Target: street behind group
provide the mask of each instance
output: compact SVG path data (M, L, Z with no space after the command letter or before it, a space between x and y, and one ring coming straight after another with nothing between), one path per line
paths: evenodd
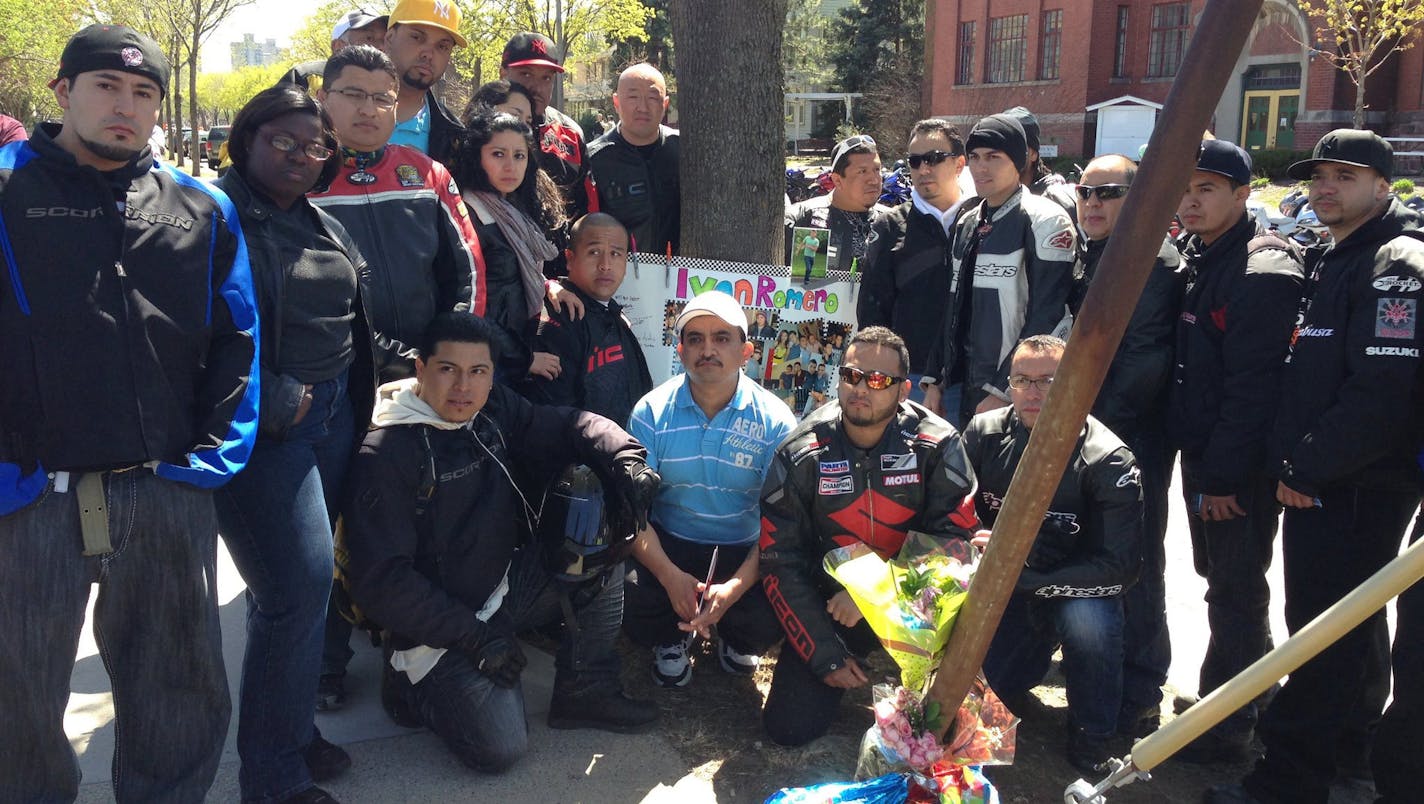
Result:
M549 727L635 733L655 727L660 707L623 689L626 636L661 694L697 706L695 671L752 676L779 644L761 723L773 744L803 746L830 730L845 692L868 685L879 639L821 559L836 547L895 557L913 532L961 554L986 546L1138 170L1140 156L1098 155L1072 183L1041 161L1039 121L1023 106L981 118L965 133L938 117L913 124L906 154L887 154L866 134L833 147L830 194L787 206L785 259L810 282L816 252L859 280L854 331L777 333L765 312L709 290L667 312L680 370L657 386L618 295L631 253L679 254L678 132L667 125L667 82L653 64L628 65L611 96L618 122L589 135L551 104L563 59L547 36L521 32L506 43L499 74L457 115L433 91L463 40L458 6L436 0L400 0L388 16L351 11L334 26L330 59L295 69L238 111L226 145L229 167L215 184L184 176L148 148L171 72L158 44L123 25L90 25L67 42L52 86L62 117L0 146L0 349L8 356L0 402L0 676L0 802L74 801L81 773L62 720L91 585L98 585L93 628L116 701L112 790L117 801L202 801L213 782L230 720L236 728L243 801L334 803L320 784L349 770L351 758L315 726L351 694L376 695L395 724L431 730L474 773L504 773L529 750L522 633L557 635ZM1308 250L1265 229L1246 210L1253 173L1248 152L1206 134L1177 210L1181 234L1164 239L983 663L987 681L1031 731L1045 726L1034 694L1059 650L1068 699L1064 755L1084 775L1100 774L1126 741L1155 731L1169 702L1164 539L1172 507L1187 511L1195 571L1205 579L1209 635L1197 695L1209 694L1272 649L1266 572L1280 543L1286 623L1294 634L1418 538L1424 415L1420 363L1424 222L1391 194L1393 151L1373 132L1340 128L1290 169L1331 238ZM1371 779L1382 804L1420 801L1413 776L1424 757L1424 590L1400 596L1393 642L1382 610L1181 751L1178 760L1250 772L1204 791L1203 802L1324 803L1339 780ZM234 718L221 649L215 576L220 537L247 586L246 643ZM380 636L380 690L347 690L354 629ZM883 156L906 159L914 191L895 208L879 204ZM812 367L792 398L772 366L795 349ZM1168 498L1178 465L1183 499Z

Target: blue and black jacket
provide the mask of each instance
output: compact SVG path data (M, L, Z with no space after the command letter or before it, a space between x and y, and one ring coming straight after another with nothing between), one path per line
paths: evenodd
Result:
M108 174L80 164L53 140L60 126L46 123L26 142L0 147L0 353L5 356L0 372L0 516L16 511L41 495L51 471L96 471L147 464L161 477L205 488L219 487L245 466L257 433L259 382L257 311L244 241L235 208L221 191L153 160L146 149L126 166Z

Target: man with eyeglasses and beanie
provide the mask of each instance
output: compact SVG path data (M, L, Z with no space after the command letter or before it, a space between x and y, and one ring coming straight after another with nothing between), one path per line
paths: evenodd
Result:
M832 191L827 195L814 197L786 208L786 260L789 265L794 245L794 228L828 229L827 270L849 271L854 263L864 259L873 224L879 216L890 210L878 202L882 191L881 161L874 138L863 134L849 137L839 142L832 152Z
M1419 218L1391 195L1393 152L1389 143L1369 130L1337 129L1318 140L1311 158L1291 165L1289 176L1310 182L1309 204L1330 231L1332 245L1311 249L1307 258L1307 289L1277 396L1278 405L1271 447L1274 498L1285 507L1282 545L1287 626L1293 635L1395 557L1420 499L1420 443L1424 427L1420 356L1424 333L1418 324L1420 303L1424 298L1424 239ZM1341 760L1347 759L1347 732L1356 729L1374 672L1385 667L1389 656L1387 621L1382 608L1292 673L1267 708L1257 729L1266 751L1240 787L1208 791L1206 802L1325 803ZM1418 802L1424 685L1420 672L1419 597L1415 588L1399 597L1395 650L1394 702L1374 734L1371 764L1380 803Z
M1250 155L1232 143L1216 139L1202 141L1195 170L1177 210L1187 235L1182 251L1185 264L1185 295L1177 326L1176 359L1167 415L1169 444L1181 452L1182 492L1186 498L1195 569L1207 582L1206 599L1210 638L1200 672L1199 695L1206 695L1261 657L1272 645L1268 613L1270 590L1266 578L1280 511L1267 461L1267 441L1280 399L1280 381L1302 294L1302 269L1294 246L1261 228L1246 210L1252 176ZM1258 706L1252 702L1177 753L1177 759L1195 763L1238 762L1248 758Z
M1066 753L1070 764L1085 774L1097 773L1111 754L1109 743L1116 731L1123 690L1124 595L1135 579L1141 562L1143 502L1139 471L1130 449L1091 414L1086 420L987 653L984 665L985 677L1010 708L1022 716L1030 705L1031 691L1048 672L1055 649L1062 648L1069 717ZM1014 349L1008 383L1013 405L975 416L964 432L965 449L978 482L976 510L990 532L975 539L985 546L1061 361L1065 342L1049 334L1026 338Z
M1094 417L1128 445L1141 472L1144 519L1142 572L1124 599L1125 616L1123 697L1117 732L1140 738L1158 727L1162 691L1170 667L1171 651L1165 608L1165 537L1168 521L1168 492L1176 453L1166 445L1165 410L1172 371L1176 321L1182 301L1181 256L1170 239L1165 237L1091 411ZM1074 186L1080 232L1069 311L1076 317L1092 281L1138 167L1124 155L1099 156L1084 167L1080 183Z
M730 294L708 290L689 300L674 322L678 355L685 370L652 390L635 404L627 430L648 449L648 464L664 478L649 513L649 525L637 537L627 579L623 626L632 642L653 649L652 679L660 688L684 687L692 681L691 645L695 638L710 639L715 628L718 665L728 674L752 676L762 655L781 635L758 581L759 494L775 448L796 423L788 404L742 371L755 349L747 334L747 314Z
M1077 234L1069 217L1059 205L1031 193L1019 182L1028 154L1025 131L1015 117L1000 114L980 119L967 139L968 164L979 198L960 218L952 244L952 270L940 327L931 342L924 378L926 406L941 412L953 423L962 424L977 413L1010 404L1006 384L1010 352L1022 338L1050 333L1065 323Z
M910 132L907 158L913 186L910 200L888 211L875 222L868 240L865 259L861 264L862 284L857 301L857 324L862 327L880 325L903 334L912 359L909 371L913 401L924 397L919 381L925 370L925 359L943 314L943 300L948 293L951 267L951 244L957 219L965 207L958 183L964 166L964 143L955 127L942 119L932 118L916 122Z
M973 496L975 480L959 433L947 422L908 398L910 358L903 339L883 326L860 328L852 338L839 371L838 399L816 409L778 447L761 496L761 583L786 636L763 712L763 725L770 739L781 745L800 746L826 733L845 691L870 683L864 660L880 644L847 592L823 568L822 559L829 550L842 547L873 551L886 560L896 557L911 530L927 534L953 552L968 557L968 540L979 527Z
M310 202L338 220L355 240L370 270L362 276L362 296L375 339L375 363L382 383L414 376L418 340L437 313L461 310L483 315L486 298L484 261L471 219L453 179L443 165L412 147L387 143L396 123L398 78L395 66L386 54L368 45L350 45L328 58L319 95L342 145L342 166L326 191L308 195ZM344 671L352 655L349 645L350 625L330 606L317 703L319 712L339 708L345 701Z
M231 708L217 610L215 492L244 468L256 442L260 388L258 305L237 210L223 191L154 160L148 142L170 80L170 66L157 42L125 26L95 24L76 32L65 45L51 89L63 119L37 126L29 140L0 146L0 348L5 356L0 373L0 616L5 636L0 658L0 801L74 801L79 794L80 769L63 724L71 677L92 587L98 586L92 625L112 684L116 739L108 795L119 801L203 801L221 758Z
M440 163L448 162L463 128L458 119L437 97L433 88L445 76L455 47L465 47L468 43L460 32L461 12L458 4L447 0L399 0L389 15L382 48L394 64L399 80L397 93L396 126L388 138L393 143L412 147Z

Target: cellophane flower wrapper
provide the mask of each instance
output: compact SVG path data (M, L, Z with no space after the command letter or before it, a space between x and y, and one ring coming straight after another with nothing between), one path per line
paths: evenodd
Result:
M822 562L827 572L845 588L861 613L901 671L902 685L920 691L938 664L975 570L970 545L956 539L944 544L925 534L911 532L896 559L888 562L864 547L844 547L829 551ZM910 597L903 593L907 585L919 587L921 592Z
M989 765L1012 764L1016 754L1016 733L1019 720L1003 703L989 686L981 672L976 678L950 729L945 735L946 755L952 762L963 765Z
M996 789L977 767L946 761L936 764L928 776L916 775L910 778L907 801L928 804L1000 804L1000 798Z
M800 788L784 788L771 795L763 804L903 804L907 801L909 781L904 774L892 773L856 782L838 782L818 784Z

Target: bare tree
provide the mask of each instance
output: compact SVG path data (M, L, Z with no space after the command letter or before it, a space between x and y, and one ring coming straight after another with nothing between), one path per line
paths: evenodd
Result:
M200 133L198 123L197 76L201 45L228 16L239 8L252 4L256 0L177 0L170 7L170 24L184 42L188 83L189 116L191 121L190 154L193 158L192 175L199 176L201 171Z
M782 72L782 40L788 0L673 0L670 11L677 56L678 107L681 130L681 184L683 188L681 246L684 255L757 263L780 263L783 249L784 135Z
M1424 0L1300 0L1298 4L1304 15L1316 25L1314 43L1300 43L1347 74L1357 88L1353 120L1354 128L1363 128L1365 120L1365 93L1368 77L1387 61L1391 54L1408 49L1414 45L1416 29L1424 22Z

